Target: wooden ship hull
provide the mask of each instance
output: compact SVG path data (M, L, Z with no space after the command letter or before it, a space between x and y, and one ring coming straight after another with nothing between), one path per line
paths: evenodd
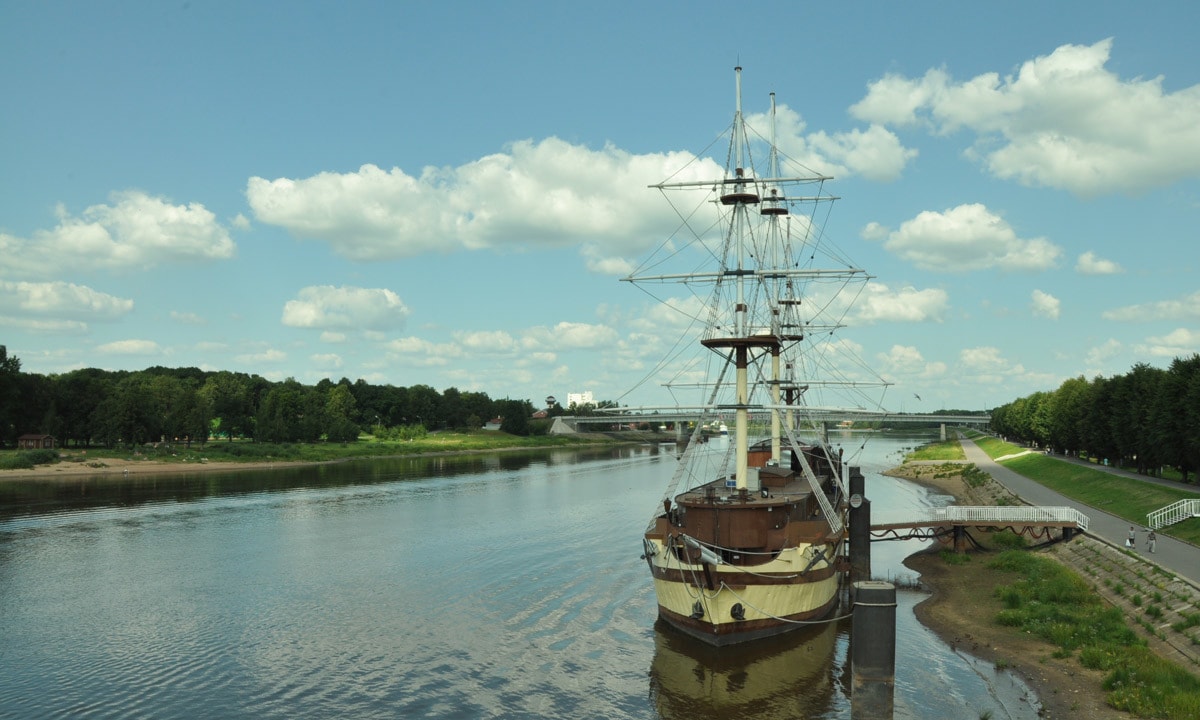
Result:
M671 508L658 515L644 537L646 559L652 572L660 619L681 631L713 645L729 645L796 630L827 617L837 604L844 570L845 523L835 523L839 530L833 532L810 483L800 471L769 465L749 468L750 481L745 488L726 487L726 479L717 480L677 495ZM834 463L822 462L814 467L830 507L843 516L846 508L833 473L841 471Z

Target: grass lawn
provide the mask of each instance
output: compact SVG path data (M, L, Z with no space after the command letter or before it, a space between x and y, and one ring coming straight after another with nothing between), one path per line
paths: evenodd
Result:
M1148 513L1184 499L1200 498L1200 493L1119 476L1100 470L1081 466L1038 453L1033 453L1003 462L1004 466L1066 496L1123 518L1140 527L1145 526ZM1200 543L1200 518L1194 518L1165 528L1162 532L1193 543Z

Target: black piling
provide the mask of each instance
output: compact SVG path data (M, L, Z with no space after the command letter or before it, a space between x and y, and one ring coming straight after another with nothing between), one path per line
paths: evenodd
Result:
M864 581L854 583L854 601L851 640L852 677L851 694L851 714L854 719L890 720L893 716L894 698L896 632L896 590L893 584L880 581Z
M860 468L851 466L849 470L849 546L850 584L871 580L871 571L870 528L871 524L870 503L865 496L865 478Z

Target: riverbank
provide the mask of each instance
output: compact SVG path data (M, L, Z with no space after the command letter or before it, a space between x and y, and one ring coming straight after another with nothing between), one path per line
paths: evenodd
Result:
M994 618L1003 609L995 590L1016 581L1016 576L989 567L986 553L969 553L963 562L948 562L937 548L909 557L904 564L918 573L933 594L914 609L918 619L952 647L995 664L1017 675L1036 692L1044 710L1043 715L1050 718L1128 718L1132 716L1108 706L1103 681L1108 673L1083 667L1075 657L1056 657L1057 648L1020 630L999 625ZM1200 657L1190 639L1171 630L1171 618L1156 617L1156 622L1148 622L1147 612L1155 595L1175 595L1176 605L1191 606L1200 599L1192 596L1188 585L1150 576L1142 559L1084 535L1039 551L1083 577L1104 601L1122 610L1129 626L1141 635L1155 654L1195 673ZM1020 501L990 477L969 484L947 463L907 463L886 474L907 479L954 497L960 505L1016 504Z
M444 456L467 454L517 452L657 442L656 435L645 433L592 433L576 436L534 439L542 442L498 433L466 434L438 433L414 442L384 442L366 441L337 448L333 457L293 457L285 454L275 457L260 451L264 448L269 452L272 447L246 443L257 452L238 459L209 459L226 449L210 442L208 454L201 446L177 451L155 448L128 454L109 451L62 451L60 462L37 465L31 468L0 469L0 480L39 480L101 478L133 474L168 475L229 472L316 466L358 460Z
M985 560L976 556L961 564L949 565L941 556L941 545L909 557L904 565L920 574L922 583L933 593L914 608L917 619L953 648L1005 668L1034 689L1047 718L1095 718L1101 720L1128 718L1128 714L1114 710L1104 702L1103 673L1082 669L1076 662L1051 659L1052 647L1040 640L997 624L994 619L1001 608L994 590L1014 580L986 567ZM1010 496L1002 486L990 480L975 486L968 485L960 474L951 474L945 464L908 463L885 473L918 483L955 498L959 505L993 505Z

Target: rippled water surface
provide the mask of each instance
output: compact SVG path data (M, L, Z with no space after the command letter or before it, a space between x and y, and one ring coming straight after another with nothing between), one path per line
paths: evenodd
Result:
M285 471L32 485L9 482L0 492L0 718L482 718L742 718L849 718L848 622L799 632L763 645L718 654L656 625L653 594L639 538L674 468L673 448L634 448L363 462ZM1019 684L951 651L911 618L919 593L901 592L895 717L1035 718ZM938 501L916 487L873 473L898 462L898 451L919 441L881 436L871 440L861 458L876 516ZM876 544L875 572L904 573L898 561L917 548L907 542Z

